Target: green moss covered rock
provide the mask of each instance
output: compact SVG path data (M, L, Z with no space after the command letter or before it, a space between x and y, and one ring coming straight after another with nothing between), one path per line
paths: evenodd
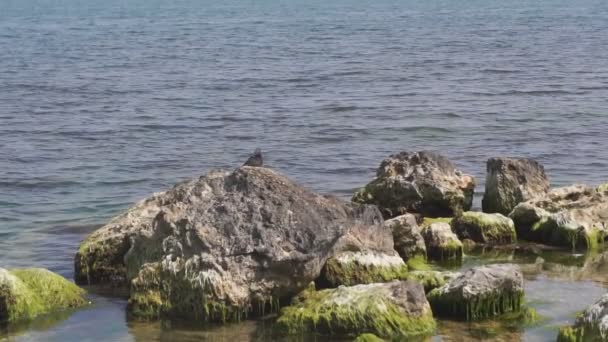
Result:
M432 224L428 227L424 229L422 234L425 241L427 252L427 257L430 259L440 261L455 259L461 259L463 254L463 244L452 231L451 226L447 223L440 222Z
M421 283L427 293L432 290L440 287L446 284L450 281L458 276L460 274L454 272L426 270L427 271L412 271L407 274L407 279Z
M436 153L425 151L419 152L403 152L393 155L382 161L376 173L376 178L356 193L352 197L353 202L378 205L387 219L407 213L419 213L425 216L435 217L442 216L453 216L463 211L469 210L471 206L475 184L474 178L461 172L446 158Z
M560 342L584 342L607 341L608 339L608 315L608 294L603 296L596 302L587 308L580 314L577 317L573 325L568 327L562 327L559 331L557 341Z
M513 222L510 218L506 217L501 214L490 214L478 212L466 212L461 215L453 219L451 223L453 230L461 240L467 239L479 243L495 245L516 243L517 237L515 227Z
M381 338L401 340L417 336L430 335L435 329L436 325L422 287L419 283L411 281L394 281L389 283L380 283L339 288L319 291L307 290L295 299L293 305L283 308L277 322L277 326L282 332L290 334L301 334L305 332L311 332L330 335L347 335L356 336L363 333L371 333Z
M14 322L33 319L37 316L59 310L82 307L87 303L83 297L85 292L73 283L58 275L47 270L36 268L7 270L0 268L0 322Z
M323 268L319 282L325 287L336 287L342 285L348 286L360 284L366 284L378 282L386 282L394 280L401 280L406 278L408 268L402 258L397 254L391 255L369 251L364 252L343 252L329 259Z
M519 238L555 246L567 247L573 249L581 249L594 250L603 242L608 228L608 194L598 192L594 189L583 185L576 185L552 190L545 198L530 201L517 205L510 215L514 222Z
M356 342L384 342L384 340L380 338L373 334L367 333L360 335L353 341Z
M518 266L510 264L498 264L494 265L476 267L466 271L445 285L431 291L427 296L435 315L457 320L474 321L489 318L507 313L520 311L524 297L522 273Z

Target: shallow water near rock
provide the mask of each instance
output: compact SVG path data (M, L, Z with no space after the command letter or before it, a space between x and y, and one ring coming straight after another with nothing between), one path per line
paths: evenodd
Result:
M73 257L80 240L140 198L217 167L232 168L243 163L256 146L266 151L266 163L314 190L349 198L356 188L369 182L382 158L402 150L432 149L448 156L460 169L479 178L475 206L479 209L486 158L502 155L532 157L544 164L554 186L583 182L594 185L608 181L607 117L608 79L608 3L596 0L482 1L317 1L161 1L25 0L4 2L0 11L0 267L38 266L73 277ZM588 262L595 256L577 256L564 251L539 256L546 262L537 263L537 255L500 253L472 254L461 267L496 261L525 263L527 299L548 320L537 326L520 328L496 339L536 341L552 340L556 334L554 326L571 322L574 314L605 293L604 269ZM20 341L248 340L264 340L257 323L248 322L217 329L128 322L123 299L93 296L94 306L74 313L39 320L26 326L0 330ZM441 322L438 339L493 338L494 327L478 328L459 323Z

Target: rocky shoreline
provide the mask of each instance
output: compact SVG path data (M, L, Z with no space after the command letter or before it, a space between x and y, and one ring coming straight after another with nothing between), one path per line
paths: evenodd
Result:
M351 202L311 192L268 167L244 165L233 171L213 171L143 200L90 235L82 243L75 257L75 280L78 285L102 285L129 290L128 314L134 319L151 320L178 318L203 323L212 322L225 323L272 316L281 335L309 333L344 336L366 340L378 339L397 340L433 334L437 318L465 321L476 321L526 312L522 270L514 264L498 264L474 267L461 273L430 270L429 262L459 262L472 247L516 248L519 242L530 241L577 251L595 251L603 244L608 228L608 185L593 187L581 185L552 189L543 167L535 160L519 158L493 158L487 161L487 178L481 212L471 211L476 180L455 167L448 159L434 152L397 153L382 161L373 180L354 194ZM0 323L9 324L54 311L86 305L83 291L61 277L39 269L34 283L27 275L32 270L0 270ZM607 336L601 322L608 319L608 310L589 308L572 327L560 330L559 341L582 341ZM51 296L35 289L52 288Z

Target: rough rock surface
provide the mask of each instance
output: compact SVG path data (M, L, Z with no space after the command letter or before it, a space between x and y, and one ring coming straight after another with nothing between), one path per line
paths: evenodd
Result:
M418 282L422 284L426 292L428 292L434 289L442 286L460 275L461 274L457 272L443 271L424 270L422 271L410 271L407 276L407 279Z
M459 238L463 240L467 239L479 243L494 245L508 244L515 243L517 239L517 236L513 220L498 213L492 214L477 212L466 212L456 217L450 222L453 230Z
M347 286L380 282L386 282L394 280L402 280L406 278L408 269L402 258L396 253L391 255L383 253L372 252L368 251L364 252L353 252L347 251L339 254L329 259L323 269L320 277L317 283L324 287L337 287L341 285Z
M477 267L467 270L444 286L431 291L427 296L435 315L450 318L469 321L482 319L520 310L524 295L523 284L523 276L519 266L511 264L497 264Z
M491 213L500 213L508 216L517 204L536 198L544 196L548 191L550 185L543 166L533 159L523 158L510 158L503 157L499 158L490 158L487 162L487 172L484 196L482 200L482 208L484 212Z
M417 336L430 334L435 328L435 324L430 307L421 284L411 281L394 281L387 283L380 283L347 287L342 286L336 289L318 291L310 290L305 291L295 299L293 305L283 308L277 322L277 326L282 330L290 334L301 334L305 332L311 332L342 335L349 334L372 333L380 337L395 340L402 340Z
M566 187L558 188L551 191L543 198L527 201L516 206L510 216L514 221L518 237L528 240L556 246L563 246L575 249L579 248L594 249L604 238L608 229L608 192L599 192L595 189L584 185L573 185Z
M559 342L573 342L596 341L608 341L608 293L600 298L597 302L590 306L578 315L573 326L561 328L557 340Z
M333 197L317 195L297 185L285 177L267 168L241 167L232 172L212 172L200 178L178 184L171 190L157 194L139 203L94 233L83 242L75 259L77 281L81 283L97 283L116 282L131 285L129 312L136 317L155 318L161 316L179 317L201 321L218 321L239 320L245 315L262 311L284 298L289 298L318 277L327 259L343 251L369 251L394 254L392 233L383 223L381 214L375 207L354 205Z
M390 156L382 162L376 173L376 178L353 196L353 202L375 204L379 206L385 217L390 218L406 213L419 213L425 216L435 217L442 216L451 216L470 209L472 201L475 184L474 178L461 172L446 158L436 153L423 151L424 152L403 152Z
M385 221L385 225L392 231L394 243L394 248L401 257L405 260L417 257L426 257L426 251L425 242L421 234L421 230L416 221L416 217L411 214L405 214Z
M463 253L463 244L453 232L450 224L442 222L438 222L432 224L423 230L422 234L424 238L427 250L427 258L440 261L444 260L461 258Z
M47 270L38 268L7 270L0 267L0 322L14 322L32 319L39 315L59 310L84 306L87 302L83 299L84 291L71 282L60 276Z

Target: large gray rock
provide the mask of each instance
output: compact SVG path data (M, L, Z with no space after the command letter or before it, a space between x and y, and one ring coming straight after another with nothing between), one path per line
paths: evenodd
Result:
M310 192L270 169L244 166L232 172L212 172L200 178L178 184L171 190L157 194L139 203L88 237L82 244L76 258L76 279L81 283L97 283L116 282L131 285L129 312L138 317L176 316L202 321L218 321L237 320L257 309L263 312L266 307L276 308L275 302L297 293L318 277L327 259L343 251L367 251L394 255L392 232L384 225L380 212L374 206L359 206L328 196L323 196Z
M608 229L608 192L599 192L595 189L584 185L574 185L552 190L543 198L527 201L516 206L510 215L514 222L518 237L528 240L556 246L563 246L575 249L578 248L595 249L604 238Z
M463 244L452 231L450 224L443 222L438 222L432 224L424 229L422 233L426 245L428 258L431 259L440 261L452 259L461 259L463 252Z
M406 261L412 258L419 257L426 258L426 251L425 242L421 234L421 230L417 223L415 215L410 214L405 214L385 221L385 225L393 232L394 248L401 257Z
M497 316L509 312L515 312L520 310L524 295L523 284L523 276L519 266L511 264L495 264L493 265L475 267L464 272L459 276L443 286L433 290L427 296L435 315L455 319L471 321Z
M543 166L533 159L521 158L502 158L490 158L487 162L487 172L484 196L482 200L482 208L484 212L491 213L501 213L505 215L509 214L517 204L526 201L543 196L547 193L550 185Z
M376 173L376 178L352 196L354 202L378 205L386 218L394 217L409 212L432 217L451 216L470 209L474 192L475 182L473 177L465 174L459 170L446 158L438 154L431 152L421 151L423 152L402 152L391 156L382 162Z
M557 342L608 341L608 294L604 294L597 302L585 309L582 313L578 315L573 326L561 328L557 339Z

